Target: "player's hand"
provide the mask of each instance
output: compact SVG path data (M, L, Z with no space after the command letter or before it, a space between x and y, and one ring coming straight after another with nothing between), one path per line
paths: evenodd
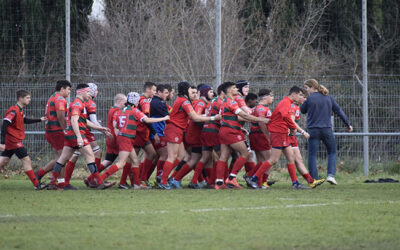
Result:
M309 139L310 137L309 133L305 131L304 130L304 134L303 134L306 139Z
M263 123L267 123L265 124L269 123L270 119L266 118L260 118L262 119L261 122Z
M110 139L113 139L113 134L112 136L111 132L107 131L103 133L105 134L105 136Z
M43 116L45 117L41 117L40 120L43 121L47 121L48 120L47 117Z
M105 127L101 127L99 130L105 134L108 133L110 133L111 130L109 128Z
M0 144L0 151L5 151L5 144Z
M348 127L348 132L351 132L349 133L353 132L353 127L351 126Z
M222 115L218 114L214 116L214 119L217 120L221 120L221 116Z
M245 128L241 128L241 129L245 135L248 135L249 133Z
M164 117L166 121L167 120L170 120L170 116L168 115Z
M156 135L155 133L154 138L155 144L159 144L160 142L160 138L157 133Z
M84 145L83 139L81 138L77 138L77 143L79 148L83 147Z

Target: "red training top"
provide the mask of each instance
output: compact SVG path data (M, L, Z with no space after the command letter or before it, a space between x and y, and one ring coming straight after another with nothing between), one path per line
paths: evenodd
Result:
M296 129L296 124L292 121L291 116L292 115L291 110L291 106L293 102L288 96L284 97L282 101L278 103L278 104L274 110L271 117L271 121L268 124L268 129L270 132L277 133L288 133L290 128L292 130Z
M7 120L11 123L7 128L7 132L6 137L5 144L13 143L17 143L25 139L24 121L24 117L25 117L23 109L17 104L12 106L6 111L6 112L3 120Z
M173 105L172 110L170 116L170 120L166 123L171 123L180 128L184 129L187 127L189 118L188 114L192 111L193 111L193 109L192 105L188 99L184 97L178 97L175 101Z

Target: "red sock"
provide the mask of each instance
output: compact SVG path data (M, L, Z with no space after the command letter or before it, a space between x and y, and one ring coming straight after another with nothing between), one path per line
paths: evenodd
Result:
M126 163L123 168L123 171L120 178L120 185L123 185L127 184L127 177L129 174L131 170L131 165L130 163Z
M60 173L53 171L52 173L52 177L50 183L51 185L55 186L57 184L57 180Z
M252 168L249 172L246 172L247 177L249 177L253 176L262 164L264 162L259 162L254 166L256 167Z
M139 185L141 184L140 175L140 171L139 167L132 167L131 170L133 177L133 184L135 185Z
M224 163L224 180L228 178L230 171L229 167L227 163Z
M47 173L43 170L45 169L39 169L38 174L39 177L42 177Z
M179 171L176 170L175 168L176 168L179 163L179 160L175 159L177 160L175 160L173 166L174 164L173 169L175 169L173 173L171 176L171 178L175 178L175 177Z
M160 176L162 174L163 168L165 161L158 160L160 161L157 162L157 176Z
M66 165L65 170L65 183L67 186L70 182L70 180L72 176L73 170L74 172L75 164L77 163L69 161L68 162Z
M209 185L213 184L215 182L214 178L215 174L212 173L216 171L212 171L216 169L214 168L207 168L203 169L205 170L207 176L206 180Z
M156 165L152 163L150 168L147 172L146 180L150 180L149 179L154 171L156 166Z
M114 164L115 165L113 165L106 170L106 171L101 177L103 181L113 174L119 170L118 166Z
M247 159L241 156L235 161L235 162L232 169L231 174L235 175L235 177L242 168L245 163L246 163Z
M92 174L94 179L98 180L97 181L97 184L100 185L103 183L103 180L99 173L100 172L96 172Z
M224 180L225 178L227 163L222 161L218 161L216 165L216 180Z
M163 185L167 185L168 178L170 173L174 167L174 164L168 161L165 161L163 168L162 178L161 183Z
M253 162L246 162L245 165L245 170L247 174L249 172L256 167L256 164Z
M100 171L104 170L104 166L101 165L101 158L95 158L95 163L98 169L98 172L102 172Z
M265 175L264 173L262 180L263 178L263 183L266 182L267 182L269 175L265 173Z
M146 158L143 163L143 165L141 175L141 181L146 181L147 179L147 175L150 170L152 166L152 162L151 160Z
M190 181L194 184L198 184L197 183L199 177L202 173L204 167L204 163L200 161L196 164L194 172L194 174L192 178L192 181Z
M309 183L313 183L314 181L314 180L310 175L309 173L305 174L302 175L307 182Z
M39 184L39 182L36 178L33 170L32 169L30 170L25 172L25 173L29 178L35 187Z
M292 182L297 181L297 177L296 172L295 164L287 164L287 168Z
M173 178L178 181L182 180L182 178L188 174L192 169L186 162Z
M144 165L143 162L140 162L139 167L139 175L140 173L139 178L141 179L144 169Z
M198 178L198 182L203 182L205 180L202 172L201 172Z
M255 175L258 179L262 178L264 173L269 170L272 166L268 161L265 161L259 168L256 172Z

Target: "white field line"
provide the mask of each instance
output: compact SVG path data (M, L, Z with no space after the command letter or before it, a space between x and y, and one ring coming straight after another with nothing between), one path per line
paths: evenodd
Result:
M386 201L382 201L368 202L361 201L347 202L338 202L320 203L298 204L291 204L270 206L242 207L236 207L214 208L203 208L183 210L159 210L151 211L145 210L133 211L128 213L108 212L100 212L97 216L115 216L139 214L141 215L152 214L156 214L177 213L175 212L185 213L189 212L196 213L221 212L241 211L246 210L260 210L279 209L302 208L312 207L333 206L346 205L350 204L365 205L395 204L400 203L400 200L395 201L391 200ZM36 215L26 214L21 215L9 214L0 214L0 218L25 217L30 217ZM90 216L95 214L78 213L73 216Z

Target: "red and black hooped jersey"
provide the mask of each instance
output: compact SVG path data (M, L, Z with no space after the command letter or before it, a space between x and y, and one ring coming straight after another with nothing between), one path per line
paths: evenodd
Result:
M258 105L257 105L253 112L253 115L257 117L261 117L270 119L272 114L268 106L260 104ZM262 133L262 132L258 123L259 122L252 122L251 124L250 133Z
M64 115L67 116L67 102L63 96L62 96L58 93L54 93L48 100L46 106L46 117L47 119L45 127L46 132L62 132L63 130L58 120L57 115L57 111L62 111L66 114Z
M116 112L116 114L117 118L116 118L119 130L119 135L131 138L135 138L136 137L137 129L138 124L143 122L143 119L147 116L138 109L130 106L128 106L124 108L119 112Z
M208 107L207 116L214 116L218 114L219 114L220 110L223 100L217 97L210 101ZM219 131L220 125L220 121L208 121L204 123L203 127L202 132L211 132L218 133Z
M222 117L221 126L224 127L228 127L237 130L241 131L242 125L239 123L238 116L235 112L239 109L240 109L238 103L234 100L227 97L223 100L222 107Z
M67 127L64 133L65 133L65 138L69 140L72 139L77 139L77 138L73 130L71 122L71 117L76 115L79 116L78 121L79 130L83 139L84 138L86 137L85 134L88 130L87 123L87 111L83 100L77 97L74 101L70 103L70 106L68 110L67 125Z

